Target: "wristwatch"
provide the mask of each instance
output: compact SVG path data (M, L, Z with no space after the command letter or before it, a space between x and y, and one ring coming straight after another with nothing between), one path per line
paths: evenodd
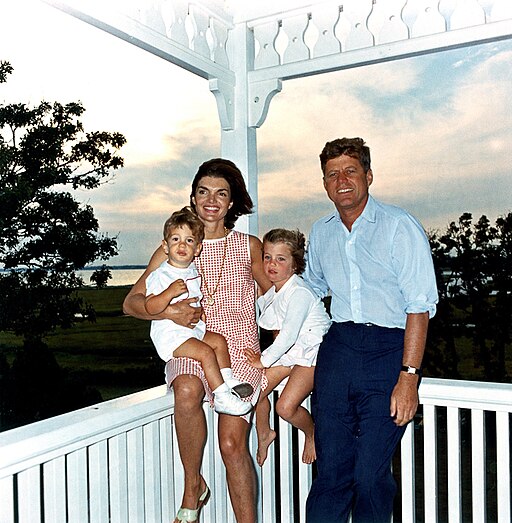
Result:
M417 368L412 366L407 365L403 365L401 368L401 371L410 374L420 375L421 371Z

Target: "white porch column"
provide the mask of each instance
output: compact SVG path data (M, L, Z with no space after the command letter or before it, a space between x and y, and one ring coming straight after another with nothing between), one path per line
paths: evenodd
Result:
M254 204L254 213L248 217L241 217L237 222L237 229L256 235L258 234L257 212L258 196L258 185L256 129L250 126L248 106L248 71L252 70L254 53L253 49L254 41L252 33L245 24L235 24L235 28L230 32L228 53L230 61L230 68L235 74L235 85L231 86L221 82L216 79L210 80L210 88L216 97L221 125L221 156L231 160L239 167L243 174L250 194Z

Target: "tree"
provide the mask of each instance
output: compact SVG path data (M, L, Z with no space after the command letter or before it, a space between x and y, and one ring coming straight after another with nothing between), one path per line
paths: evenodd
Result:
M508 380L506 349L511 344L512 332L510 313L512 306L512 275L510 269L512 265L512 213L498 218L494 227L485 215L481 216L475 224L470 213L463 213L457 222L451 222L443 235L433 234L430 239L435 263L443 276L438 279L441 300L437 322L433 322L434 340L436 344L443 340L446 355L453 351L453 339L466 337L471 341L475 365L482 368L485 380L501 382ZM430 350L437 351L435 344Z
M57 327L71 327L78 315L94 318L94 311L77 296L75 290L84 284L75 272L95 260L106 260L117 253L117 239L98 233L99 225L91 206L78 202L70 191L78 189L94 189L111 178L113 171L123 166L123 160L116 152L125 142L123 134L104 132L85 132L79 119L85 110L79 102L64 104L42 102L33 109L22 103L0 105L0 262L5 270L0 275L0 330L10 331L28 341L41 339ZM0 83L5 81L12 68L8 62L0 62ZM101 269L96 278L101 283L105 278L105 269Z
M112 172L123 166L123 160L117 153L126 141L121 133L85 132L80 121L84 109L79 102L64 104L43 102L32 108L22 103L0 105L0 269L0 331L10 332L23 339L23 346L11 364L0 354L0 430L41 419L101 401L101 395L60 368L43 339L57 327L70 328L78 318L95 319L94 310L78 296L76 290L84 284L76 271L96 260L107 260L117 253L117 239L99 233L99 225L91 206L77 201L71 191L94 189L111 178ZM98 286L104 285L111 274L104 264L92 277ZM0 84L5 82L13 69L8 62L0 62Z

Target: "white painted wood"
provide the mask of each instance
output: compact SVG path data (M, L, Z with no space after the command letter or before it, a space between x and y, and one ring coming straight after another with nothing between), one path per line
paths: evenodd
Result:
M188 3L183 0L166 0L162 2L161 9L162 18L165 28L166 35L175 42L188 48L190 47L189 37L186 28L186 21L188 14Z
M336 36L335 32L335 28L338 22L340 13L337 5L332 6L312 8L310 24L314 24L318 31L318 37L312 52L312 56L316 58L321 56L325 56L341 52L341 43Z
M461 467L461 448L460 409L453 407L447 407L447 448L448 470L448 491L450 494L448 498L448 515L450 523L462 523L462 490L461 486L462 482Z
M437 430L436 407L432 405L424 405L423 412L424 444L424 493L425 515L425 521L432 523L437 523L438 519L437 507L438 497L437 458Z
M128 523L136 523L145 521L144 492L144 472L143 461L144 457L143 452L144 447L143 442L143 426L130 430L127 434L127 460L128 482Z
M449 20L449 26L450 30L455 30L476 25L485 24L485 13L477 0L458 0L456 7Z
M82 523L88 520L88 511L89 507L88 500L88 473L87 448L80 448L67 455L66 460L66 475L68 523Z
M189 6L189 16L194 32L191 40L192 48L195 52L206 58L211 58L210 54L211 52L207 40L207 32L209 25L209 16L198 6L193 4Z
M41 507L40 480L40 466L35 466L19 473L17 477L18 487L17 493L18 523L33 523L42 520Z
M145 517L147 522L154 521L158 522L162 520L161 502L160 466L161 468L160 455L160 444L159 423L156 421L143 426L143 445L144 495Z
M407 39L409 36L408 28L402 19L402 10L406 4L406 0L388 0L385 2L376 2L368 19L368 28L374 36L375 44L378 45Z
M232 131L221 130L221 155L225 158L232 160L239 168L244 176L248 190L254 204L254 213L244 220L238 219L236 229L258 235L257 213L258 191L257 147L256 142L256 130L249 125L248 105L249 101L248 72L253 68L254 44L252 33L246 25L239 25L232 30L229 40L230 44L228 51L230 63L235 73L234 124Z
M250 127L257 128L263 124L267 116L271 100L277 94L282 91L282 81L278 79L273 79L260 82L254 82L249 85L249 119L248 123Z
M15 519L14 487L13 482L13 477L8 476L0 480L0 523L6 523L13 522Z
M212 56L214 62L229 69L229 63L226 48L228 37L228 27L213 17L210 21L210 28L213 40L213 51Z
M474 409L471 414L471 443L472 473L472 496L473 522L486 522L486 465L484 411Z
M127 441L126 434L123 430L120 434L109 439L108 443L109 453L109 490L111 521L113 523L124 523L128 521L128 490Z
M163 419L159 420L160 460L160 479L162 507L162 521L172 521L175 514L175 510L176 502L174 496L173 447L171 415Z
M65 523L67 518L66 507L66 496L62 494L66 492L66 461L65 456L60 456L42 465L43 469L43 487L44 511L45 521L51 521L57 523Z
M299 521L304 522L306 521L305 504L312 481L312 465L304 464L302 461L301 456L305 441L305 435L300 431L298 431L298 474L298 498L301 502L299 508ZM309 395L301 405L311 413L311 399Z
M374 46L374 35L369 31L367 26L369 17L372 11L373 5L372 0L360 0L357 2L351 2L343 5L343 10L339 18L346 19L350 24L350 31L344 43L344 50L351 50Z
M292 455L292 434L291 425L279 417L279 437L280 455L279 459L280 473L280 484L279 488L281 503L281 521L294 521L292 480L293 482L293 470L292 463L290 459Z
M276 49L275 44L279 31L279 23L276 19L269 22L256 25L253 28L254 37L258 45L257 53L254 65L255 69L257 69L276 66L280 64L280 56Z
M87 464L90 482L104 459L103 444L108 443L109 508L112 523L126 523L134 520L128 516L128 497L131 509L137 505L146 514L147 497L143 487L138 490L135 475L143 478L147 473L148 462L144 466L147 426L159 419L160 475L160 492L166 492L183 485L178 452L170 460L163 456L172 456L171 438L161 437L172 432L173 395L159 387L147 391L78 411L0 434L0 523L13 523L14 511L20 511L20 521L41 522L40 506L44 507L47 522L69 521L61 508L68 490L71 499L80 499L87 486ZM497 411L497 478L499 523L509 521L510 493L510 439L508 415L512 410L512 385L448 380L434 380L425 378L420 387L420 401L424 404L425 475L425 494L428 499L424 521L434 522L437 495L436 466L435 414L436 405L447 407L449 486L448 499L449 506L457 506L460 486L456 484L460 449L465 443L473 448L473 476L477 475L475 492L485 492L485 457L478 463L478 456L484 455L485 445L483 421L483 410ZM212 523L235 523L228 499L224 470L218 450L217 425L218 416L205 404L209 433L203 473L213 491L212 499L203 512L203 520ZM407 482L403 489L403 521L414 522L404 517L414 513L413 494L414 490L405 471L414 464L414 443L411 424L402 442L402 481ZM285 475L281 475L280 491L285 490L281 502L291 503L292 495L289 471L297 467L300 479L304 467L300 462L300 453L293 465L291 461L289 436L285 435L280 453ZM474 410L472 442L461 442L458 446L457 409ZM275 481L274 470L271 466L268 471L262 470L263 490L268 489L267 482ZM293 495L304 501L310 486L305 481ZM13 480L16 474L18 508L14 508ZM171 521L175 512L174 508L162 515L162 521ZM477 521L483 521L482 507L478 506ZM67 476L63 462L70 453ZM151 455L154 464L159 461L153 448ZM285 434L291 429L288 423L282 422ZM291 505L287 505L282 513L292 513ZM457 521L457 508L449 522ZM51 501L60 494L62 503ZM152 448L156 437L154 433L150 438ZM94 511L93 500L86 506ZM254 435L250 448L255 452ZM11 456L16 456L21 460L15 463ZM50 514L61 514L52 520ZM272 518L262 523L275 523ZM42 488L44 492L43 500L39 495ZM277 442L270 451L269 461ZM302 508L298 516L302 519Z
M492 7L490 11L489 21L492 22L509 19L512 18L512 2L509 0L495 0L493 3L491 0Z
M497 488L498 510L498 523L510 523L512 520L511 507L511 491L510 460L511 456L510 449L510 417L508 412L497 412L496 417L496 429L497 439L496 443L497 451Z
M276 440L269 448L266 460L262 468L256 465L260 472L260 486L261 498L259 503L262 515L262 521L265 523L271 523L275 520L276 494L276 477L274 472L276 464L276 447L278 443ZM274 419L275 405L275 393L270 393L269 398L271 408L270 413L271 427L274 428L272 421ZM257 449L257 443L256 430L254 426L253 431L255 441ZM252 455L256 456L256 452Z
M410 422L402 439L400 447L401 451L401 480L402 516L402 521L406 522L415 523L416 519L415 510L415 488L416 484L414 472L415 472L415 463L414 422Z
M283 18L281 29L287 37L288 43L283 55L283 63L289 63L304 60L308 60L310 56L310 52L304 41L304 37L309 21L307 14L298 15L298 16Z
M109 485L108 468L108 445L106 439L90 446L88 450L89 476L89 503L90 523L103 523L109 520L109 493L108 489ZM55 521L51 518L50 521Z
M439 11L439 0L418 0L415 2L408 2L404 8L402 16L409 29L410 37L412 38L444 32L446 31L446 21Z

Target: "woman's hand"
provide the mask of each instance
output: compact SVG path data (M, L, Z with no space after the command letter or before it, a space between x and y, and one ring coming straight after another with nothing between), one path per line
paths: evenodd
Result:
M191 305L197 302L199 298L195 297L186 299L168 306L164 312L167 318L182 326L190 328L194 328L200 319L202 312L202 307L196 307Z
M254 367L259 369L263 369L265 368L261 362L261 354L257 353L250 349L246 349L245 354L250 365Z

